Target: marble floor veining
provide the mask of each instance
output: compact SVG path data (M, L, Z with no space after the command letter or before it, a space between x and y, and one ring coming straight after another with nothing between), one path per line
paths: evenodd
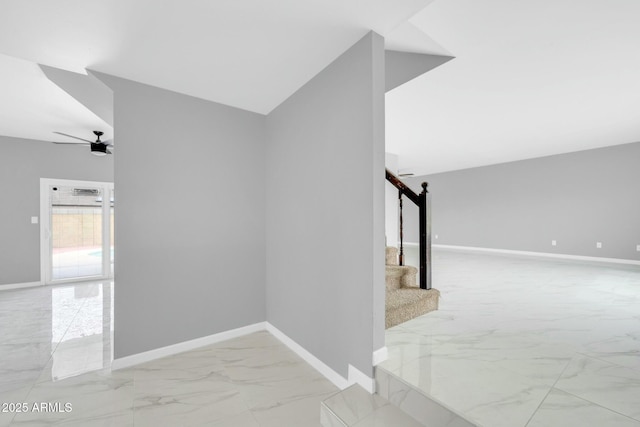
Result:
M440 309L387 330L385 338L390 358L379 366L476 424L485 427L591 426L595 427L640 426L640 268L636 266L592 263L436 249L433 260L434 287L441 291Z
M436 402L482 427L640 427L640 267L596 264L513 256L434 250L434 284L442 293L440 309L388 330L385 337L390 357L381 367L431 397ZM94 282L0 292L0 404L27 404L28 411L0 407L0 426L216 426L220 427L319 426L319 404L338 389L268 332L261 332L117 371L110 371L113 327L112 306L113 282ZM371 425L398 425L384 417L390 415L381 410L380 418L371 418ZM39 411L34 405L50 404Z
M15 426L190 426L242 427L319 426L320 402L339 390L334 385L268 332L260 332L117 371L111 371L113 322L112 317L113 282L94 282L0 292L0 403L7 408L0 408L0 427ZM26 411L16 405L26 404ZM43 403L50 405L38 410Z

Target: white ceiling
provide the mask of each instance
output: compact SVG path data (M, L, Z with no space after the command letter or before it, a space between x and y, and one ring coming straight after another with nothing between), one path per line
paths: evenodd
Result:
M387 48L457 56L453 60L387 94L387 151L399 154L399 167L420 174L452 170L640 140L640 25L640 2L636 0L480 0L304 0L177 0L159 3L151 0L33 0L4 2L0 14L0 134L42 140L64 140L51 133L58 131L91 138L91 129L113 132L105 123L45 78L35 63L81 72L88 68L261 113L269 112L371 29L385 35Z
M268 113L370 30L390 37L395 47L418 46L427 51L435 49L420 31L400 31L395 39L391 32L434 0L178 0L159 2L152 0L32 0L3 2L0 11L0 53L32 63L13 61L5 55L2 59L0 110L0 134L25 138L50 140L54 130L72 134L90 133L95 128L109 134L113 131L89 112L80 112L76 101L62 93L36 69L35 63L77 72L91 69L260 113Z
M0 135L48 141L78 142L72 139L52 134L55 130L91 140L96 139L90 130L102 130L107 138L102 139L110 139L112 135L112 130L106 123L57 86L49 81L37 64L31 62L0 54L0 113Z
M640 0L438 0L409 20L412 24L426 33L457 58L387 94L387 151L398 154L400 169L422 174L453 170L605 146L640 141Z
M267 113L294 92L371 29L385 35L427 5L433 0L369 0L365 2L358 0L187 0L159 2L155 0L59 0L35 0L26 2L16 1L4 4L0 20L0 52L58 68L81 72L88 68L261 113Z

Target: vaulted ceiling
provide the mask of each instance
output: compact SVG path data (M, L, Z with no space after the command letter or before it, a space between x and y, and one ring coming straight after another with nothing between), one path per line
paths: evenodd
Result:
M54 130L89 137L93 128L112 133L109 125L47 79L37 63L77 72L91 69L260 113L268 113L371 29L383 35L389 49L456 56L451 61L387 93L387 151L398 154L400 168L418 174L438 172L630 142L640 141L640 27L640 3L636 0L426 0L177 0L161 2L149 0L20 0L3 2L0 12L0 134L49 141Z
M0 50L3 73L0 87L7 95L0 99L0 134L38 139L49 139L53 130L75 134L109 126L89 112L82 116L74 99L64 100L37 69L35 63L81 73L88 69L106 73L263 114L268 113L369 31L373 30L390 38L396 48L414 44L428 51L438 47L419 31L405 26L395 39L391 33L433 0L267 0L176 0L159 2L155 0L33 0L3 2L0 11ZM52 119L64 112L70 113L56 122ZM16 112L20 112L20 121L13 120Z

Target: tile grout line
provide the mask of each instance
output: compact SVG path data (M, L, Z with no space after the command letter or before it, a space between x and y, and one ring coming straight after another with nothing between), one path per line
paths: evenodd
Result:
M547 392L527 421L524 427L527 427L544 402L555 387L555 386L562 377L562 376L569 366L574 359L575 355L570 359L568 360L565 366Z
M637 419L619 412L613 409L597 403L583 397L570 392L560 388L555 387L558 382L559 381L571 362L576 358L575 355L589 358L603 362L613 366L634 370L631 368L625 367L617 364L589 356L579 352L575 352L574 356L567 364L557 379L551 387L551 388L541 403L536 409L532 415L527 423L527 426L531 420L549 394L553 389L557 390L583 401L590 403L598 407L614 413L634 421L640 422L640 419Z
M621 365L620 364L596 357L593 356L585 353L579 352L575 352L581 356L591 359L595 360L617 367L624 369L628 369L633 371L640 372L640 369L635 368L627 366Z
M572 342L578 345L573 345L568 354L563 354L563 358L560 362L564 361L565 365L561 371L557 376L556 380L551 385L549 382L552 376L542 383L543 387L540 391L544 390L544 387L549 388L545 395L542 395L542 399L532 413L528 420L523 420L529 425L537 412L538 412L543 405L545 410L549 407L544 404L547 398L551 399L555 398L549 394L553 393L564 393L564 391L558 388L558 382L562 385L566 375L568 375L567 371L572 371L567 368L572 367L571 362L575 363L576 358L580 357L586 349L586 345L590 342L590 338L583 342L582 335L584 332L580 330L574 330L570 327L566 332L569 337L569 342ZM567 291L571 289L582 282L586 282L587 287L592 291L596 291L603 282L604 279L598 277L597 280L583 277L583 272L576 268L568 270L563 267L563 269L557 271L560 273L560 277L556 278L557 275L553 269L553 274L547 272L541 275L544 288L555 288L559 285L561 285L558 292L559 296L568 296ZM532 309L530 318L526 316L522 317L515 310L507 313L506 320L502 319L497 325L494 323L496 329L501 330L507 325L509 320L522 320L524 325L528 325L531 322L539 327L531 330L535 333L536 329L539 329L543 333L541 336L542 340L541 342L553 344L553 340L549 340L550 337L545 336L544 332L546 328L547 323L541 323L538 321L554 320L556 319L547 319L539 316L556 313L558 309L565 309L565 300L561 303L557 303L548 307L548 309L545 305L543 310L534 310L538 307L535 299L532 304L525 300L524 309ZM561 312L564 314L558 319L561 325L565 324L561 322L566 322L570 324L575 319L581 320L585 316L582 309L587 306L583 304L591 304L591 301L587 300L580 300L578 306L578 310L573 310L574 306L571 306L572 310ZM583 355L586 357L594 360L598 360L604 362L603 364L607 366L617 367L621 369L632 369L626 372L631 373L638 370L632 367L620 365L614 362L587 355ZM506 276L502 275L500 278L505 280L500 280L500 289L506 289L504 285L510 285L512 281L515 285L519 283L519 275L510 274ZM627 304L620 305L622 310L620 318L611 319L616 324L621 321L627 319L629 316L627 308L631 306ZM458 279L465 276L458 274L449 274L448 279ZM459 304L455 304L456 309L458 310L469 300L465 299ZM393 370L389 369L388 372L392 375L401 376L395 373L399 370ZM628 335L619 337L627 340L623 342L628 342L628 338L634 338ZM444 341L441 343L452 343L456 341L456 337L451 340ZM626 289L623 284L616 285L616 288ZM498 302L502 304L509 301L508 299L502 299ZM607 293L613 295L616 293L607 288ZM633 352L627 352L626 356L634 356ZM516 302L521 305L523 301L518 298ZM454 262L448 262L447 266L453 266ZM401 325L403 331L410 332L402 325ZM591 275L594 269L592 269L586 272ZM535 267L544 266L545 263L539 263L540 265ZM557 372L558 364L553 371ZM474 313L474 317L478 317L478 313ZM418 332L420 331L415 329L411 332ZM581 389L576 389L576 392L580 392ZM438 332L438 327L437 325L435 331ZM633 348L638 348L634 343ZM598 311L595 315L601 315ZM405 365L401 360L401 366ZM602 407L601 405L594 405L597 407ZM608 271L603 274L608 275ZM455 300L451 299L451 301L455 303ZM490 327L492 323L487 323ZM559 331L563 331L562 326ZM564 356L569 356L565 360ZM410 336L419 336L417 335L407 335ZM617 412L613 410L612 414ZM625 276L621 278L627 277L625 272ZM458 287L453 290L458 290ZM619 359L624 361L626 359ZM611 271L616 272L613 269ZM482 301L485 303L488 301ZM477 295L482 296L482 294ZM607 297L607 302L609 298Z
M324 401L321 401L321 411L323 407L333 415L342 425L347 426L346 422L334 412L329 406L324 404ZM331 397L340 393L342 392L340 391L338 392L329 397Z
M578 399L589 403L598 407L626 418L636 422L640 424L640 419L637 419L628 415L621 413L611 408L602 405L585 398L577 395L560 388L555 389L558 390L566 394Z

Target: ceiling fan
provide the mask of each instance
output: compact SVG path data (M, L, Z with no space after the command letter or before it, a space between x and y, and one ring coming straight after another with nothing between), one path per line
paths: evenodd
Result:
M102 156L113 153L106 147L113 149L114 148L112 140L104 141L99 140L104 133L100 131L93 131L97 138L96 141L92 141L82 138L60 132L52 132L54 133L78 140L84 141L84 143L64 142L59 142L51 141L57 144L66 144L81 145L90 146L92 155Z

